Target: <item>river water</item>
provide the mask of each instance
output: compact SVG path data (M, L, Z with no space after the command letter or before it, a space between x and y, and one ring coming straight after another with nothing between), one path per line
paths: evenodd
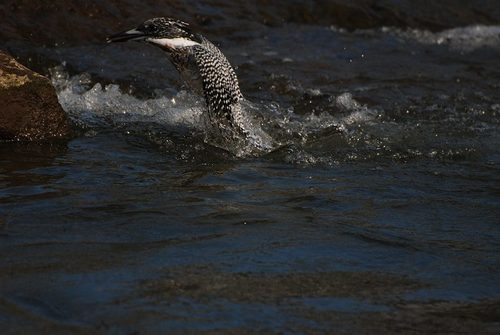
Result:
M249 107L278 145L270 152L243 158L206 143L203 133L203 101L185 90L162 51L137 43L112 45L96 42L51 46L8 45L26 60L51 76L60 100L79 133L70 142L37 144L0 143L0 324L7 333L93 334L258 333L492 333L500 332L500 92L500 25L474 25L435 31L387 27L347 30L331 25L293 22L275 26L259 26L225 35L220 27L211 37L209 25L204 35L218 44L235 67L244 96L252 103Z

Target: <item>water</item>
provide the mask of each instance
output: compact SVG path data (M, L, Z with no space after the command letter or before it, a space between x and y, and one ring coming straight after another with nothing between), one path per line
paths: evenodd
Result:
M228 152L206 142L202 100L186 91L177 81L177 74L158 50L138 44L104 46L98 43L53 47L16 46L18 51L43 57L64 108L77 126L80 135L67 143L38 144L0 143L0 325L14 333L35 333L42 329L49 333L175 333L198 332L229 333L327 333L335 328L339 333L423 333L430 332L499 333L500 175L500 43L498 26L469 26L434 32L418 29L380 28L349 31L337 27L290 24L259 28L225 39L219 31L208 37L221 40L223 51L236 67L244 95L250 102L244 108L273 140L272 150L246 155L246 151Z

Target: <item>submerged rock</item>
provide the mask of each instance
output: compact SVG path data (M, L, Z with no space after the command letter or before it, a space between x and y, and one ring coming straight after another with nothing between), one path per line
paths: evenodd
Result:
M59 103L54 89L49 80L45 77L19 64L12 56L0 51L0 140L16 140L29 141L68 137L70 133L70 128L67 116Z

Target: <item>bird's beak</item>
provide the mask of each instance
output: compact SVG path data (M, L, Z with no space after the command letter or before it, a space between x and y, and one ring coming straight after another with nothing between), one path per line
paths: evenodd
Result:
M138 30L134 29L126 31L107 37L107 41L108 43L117 42L122 42L132 40L144 40L147 36L142 32Z

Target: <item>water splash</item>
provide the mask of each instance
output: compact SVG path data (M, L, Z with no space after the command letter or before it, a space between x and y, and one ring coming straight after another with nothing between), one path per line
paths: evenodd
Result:
M361 104L348 92L324 99L320 108L296 112L292 106L284 108L277 103L254 103L244 100L238 108L235 119L238 128L227 136L220 136L220 132L207 119L203 99L184 91L170 96L160 92L156 98L141 99L120 90L118 85L93 84L89 75L83 74L71 77L61 68L51 70L53 83L57 90L61 104L75 124L91 135L102 130L115 130L140 136L169 149L174 150L184 156L200 156L209 147L222 148L237 157L255 157L268 154L283 161L302 164L335 164L342 161L359 161L383 158L403 161L418 157L437 159L450 159L476 156L475 145L465 138L461 141L448 141L450 129L469 134L487 134L499 126L490 122L479 123L482 114L473 113L468 109L463 111L459 104L456 109L451 108L444 113L439 106L416 106L423 112L399 112L395 110L386 111Z
M121 91L117 84L104 85L97 83L93 85L89 74L83 74L71 77L66 73L62 67L57 67L50 70L53 84L56 89L59 101L73 122L84 129L100 127L124 125L145 122L159 124L168 128L179 128L186 127L196 129L202 129L201 117L203 110L203 101L195 96L183 91L172 97L160 96L152 99L142 100Z
M165 136L165 129L178 133L187 133L200 132L204 133L206 142L226 150L239 157L262 154L273 149L275 145L273 139L262 130L258 118L258 110L256 106L245 100L238 108L236 122L239 128L229 136L222 137L206 117L204 102L201 98L186 91L181 91L172 97L162 96L160 91L157 98L142 100L121 91L119 86L114 84L104 85L97 83L93 85L89 74L83 74L71 77L65 72L63 66L51 69L52 82L56 89L60 103L74 123L81 128L94 131L101 128L123 128L128 132L133 131L139 133L147 128L148 137L158 144L162 142L154 137ZM155 132L150 128L153 124L161 128Z
M181 91L173 96L165 96L160 91L157 97L143 100L121 90L116 84L104 85L97 83L93 84L90 75L84 74L70 77L62 66L51 70L51 76L61 104L76 125L91 134L104 130L115 129L145 137L155 143L173 148L178 137L190 139L181 147L196 146L200 141L226 150L238 157L260 156L275 151L279 153L287 152L285 160L297 163L323 163L331 160L339 148L351 148L365 142L361 137L365 134L359 129L370 127L372 123L377 123L382 111L368 108L354 99L351 93L345 93L333 98L323 112L319 113L312 111L303 115L295 113L294 107L284 108L276 103L255 103L245 100L237 107L235 120L239 129L223 136L208 120L205 111L205 105L202 99L186 91ZM318 152L318 144L322 149ZM322 144L329 143L330 147Z
M60 103L77 126L91 133L104 129L118 129L136 134L144 134L155 143L165 143L163 137L176 133L190 136L203 133L205 143L225 149L237 157L260 156L284 146L297 145L303 146L316 141L327 132L342 133L347 136L357 124L366 123L374 119L376 112L356 102L350 93L342 94L332 101L331 108L339 112L334 115L328 113L299 115L294 112L293 108L283 109L277 103L258 104L243 100L235 111L236 130L227 130L225 136L207 120L204 103L201 98L186 91L181 91L173 96L163 96L160 91L157 97L143 100L121 91L119 86L114 84L106 85L99 83L92 84L92 79L87 73L70 77L62 66L51 69L52 81L56 89Z
M405 30L389 27L382 28L382 32L395 35L396 36L407 39L412 39L424 44L445 45L449 46L452 49L465 52L470 52L482 47L500 47L500 26L496 26L474 25L475 26L462 27L450 29L435 33L425 30L411 29Z

